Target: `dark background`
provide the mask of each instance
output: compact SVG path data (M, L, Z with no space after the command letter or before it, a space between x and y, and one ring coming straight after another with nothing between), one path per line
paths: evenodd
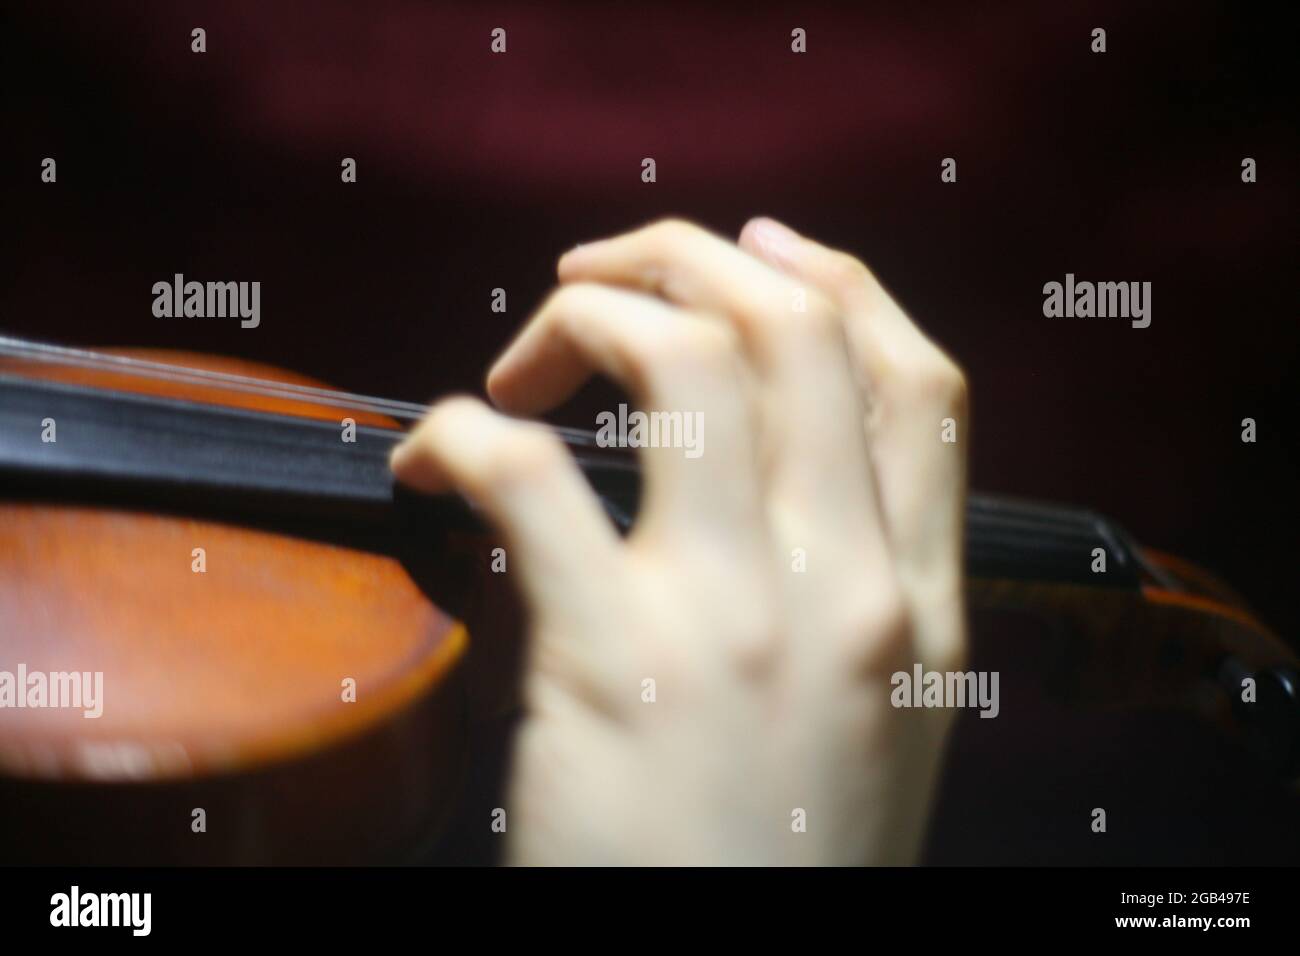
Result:
M456 390L480 391L485 367L553 284L553 260L568 247L672 213L733 235L750 215L769 214L864 258L920 322L966 366L973 389L973 487L1088 506L1116 517L1143 542L1208 565L1234 585L1293 644L1300 619L1292 595L1296 471L1289 453L1296 363L1294 37L1262 4L1092 3L909 4L899 11L811 2L784 5L300 3L9 3L1 40L4 260L0 331L61 343L189 348L254 358L313 374L346 389L420 401ZM1190 767L1128 809L1176 861L1190 832L1216 815L1210 792L1241 792L1234 754L1169 751L1170 766ZM236 320L155 319L150 286L178 271L193 279L262 281L262 326L243 331ZM1072 271L1081 279L1153 282L1153 325L1140 331L1123 320L1043 318L1042 285ZM1069 728L1040 743L1086 779L1094 770L1069 750L1110 734L1116 745L1115 784L1167 773L1147 757L1181 732L1158 727L1150 747L1123 721ZM952 859L998 860L998 831L979 832L981 806L961 798L969 817L948 806L938 829ZM1272 790L1208 835L1221 859L1260 859L1248 823L1275 808ZM552 417L587 428L612 393L597 384ZM1064 774L1043 784L1052 801L1080 782ZM489 32L507 28L508 54L489 53ZM358 160L359 183L340 183L342 157ZM957 158L959 182L940 183L940 160ZM807 29L809 53L790 53L790 30ZM1090 30L1108 29L1108 53L1090 53ZM208 53L190 53L190 29L207 29ZM39 182L44 156L58 160L58 184ZM490 312L491 289L507 288L509 313ZM1239 441L1244 416L1258 420L1258 444ZM1241 183L1242 157L1257 159L1259 182ZM658 183L641 183L640 160L657 159ZM1171 812L1167 795L1182 785L1191 796Z

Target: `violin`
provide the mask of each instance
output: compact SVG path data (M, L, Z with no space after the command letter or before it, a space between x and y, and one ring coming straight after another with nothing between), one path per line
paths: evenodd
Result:
M422 406L341 391L284 370L230 358L149 350L77 349L0 337L0 853L7 861L94 863L353 863L430 861L467 826L487 836L493 789L477 803L466 796L483 760L502 762L501 734L514 713L519 621L494 540L471 505L453 496L418 496L394 485L386 459ZM1080 714L1176 713L1211 727L1285 787L1300 766L1300 664L1295 651L1253 616L1236 593L1205 570L1135 543L1110 519L1087 510L974 494L967 507L965 550L974 662L1011 662L1022 695L1004 698L1002 720L1022 730L1033 727L1033 707ZM640 487L635 457L578 429L557 429L618 527L634 522Z

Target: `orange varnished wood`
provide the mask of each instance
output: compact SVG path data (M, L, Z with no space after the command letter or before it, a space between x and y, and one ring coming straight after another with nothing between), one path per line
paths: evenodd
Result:
M427 691L457 659L464 645L464 630L431 605L396 562L377 555L225 525L151 515L32 504L0 505L0 617L6 624L0 667L13 670L20 661L32 672L103 672L103 716L87 720L78 709L7 709L0 724L0 772L17 775L87 779L151 779L236 770L318 749L389 718ZM356 681L356 703L344 703L341 684L346 677ZM206 572L191 570L195 547L205 549Z
M1213 600L1217 605L1239 607L1245 605L1241 595L1219 578L1207 570L1184 559L1148 548L1143 548L1143 555L1148 562L1157 565L1177 578L1188 589Z

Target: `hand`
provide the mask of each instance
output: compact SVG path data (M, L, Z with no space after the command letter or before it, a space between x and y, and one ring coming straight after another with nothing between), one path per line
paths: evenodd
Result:
M503 416L470 398L439 403L392 456L397 478L424 491L460 490L480 504L505 535L531 619L525 719L516 742L507 817L510 860L521 863L898 863L916 860L952 711L892 707L890 677L897 671L962 669L966 646L961 561L965 487L966 386L957 367L919 331L862 264L763 218L747 224L737 245L683 222L668 221L575 249L559 260L560 286L491 369L488 393L507 412L529 416L561 402L597 371L619 381L643 409L701 414L705 440L698 458L666 447L641 450L645 489L639 520L626 540L619 539L564 447L542 426ZM940 440L947 418L955 420L958 442Z

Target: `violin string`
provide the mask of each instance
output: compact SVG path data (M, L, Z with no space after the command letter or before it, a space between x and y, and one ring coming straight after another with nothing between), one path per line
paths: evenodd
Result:
M383 411L396 417L419 418L429 409L422 405L330 389L294 384L206 369L199 369L104 353L29 342L0 336L0 354L40 361L108 371L115 371L142 377L214 386L293 398L315 404L330 403Z
M302 385L207 369L199 369L142 359L0 336L0 354L30 360L119 373L150 379L206 386L287 399L320 406L334 405L354 410L367 411L406 421L419 420L429 411L430 406L333 389ZM591 445L592 436L583 430L557 426L548 426L568 442Z

